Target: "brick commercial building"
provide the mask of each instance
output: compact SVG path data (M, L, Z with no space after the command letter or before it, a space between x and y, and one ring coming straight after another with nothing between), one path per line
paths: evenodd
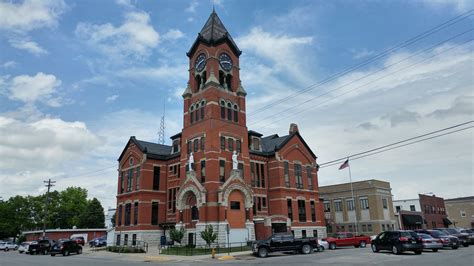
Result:
M393 211L391 188L389 182L377 180L368 180L364 181L353 182L352 186L356 200L352 199L351 184L347 183L319 187L320 195L324 200L324 209L328 234L342 231L347 232L356 232L355 224L357 216L358 234L373 235L386 230L395 229L396 221Z
M205 244L199 235L206 225L211 225L218 234L217 242L224 246L229 235L230 242L241 242L263 238L275 232L292 230L296 236L326 235L322 204L319 200L316 157L301 136L296 125L292 123L288 135L280 136L276 134L264 137L259 133L246 128L246 93L240 81L239 57L241 52L214 11L210 16L187 54L189 58L189 83L184 93L183 128L181 132L171 137L172 145L168 146L130 138L119 158L119 171L117 196L116 243L125 244L138 240L154 244L172 227L185 228L186 232L183 240L185 244Z
M474 228L474 195L469 197L464 197L449 199L444 199L445 206L449 220L452 222L452 227L467 228Z
M87 242L97 237L107 236L107 229L103 228L97 228L95 229L47 229L45 232L45 238L53 240L64 239L68 239L74 236L83 236L87 245ZM27 231L21 232L26 238L27 241L35 241L43 237L43 230L38 230L34 231Z
M447 217L443 198L437 197L434 195L429 195L419 194L418 199L395 200L393 204L398 217L399 228L412 230L417 229L430 229L448 227L452 223Z

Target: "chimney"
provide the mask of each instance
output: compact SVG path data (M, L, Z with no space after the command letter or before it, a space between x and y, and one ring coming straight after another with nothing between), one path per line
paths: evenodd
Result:
M289 130L289 134L293 134L294 133L299 132L297 124L293 123L291 123L290 126Z

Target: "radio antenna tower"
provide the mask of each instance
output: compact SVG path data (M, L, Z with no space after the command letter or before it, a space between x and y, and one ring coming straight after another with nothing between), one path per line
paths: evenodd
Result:
M164 145L165 139L165 98L163 101L163 113L161 117L160 125L160 129L158 133L159 136L158 143Z

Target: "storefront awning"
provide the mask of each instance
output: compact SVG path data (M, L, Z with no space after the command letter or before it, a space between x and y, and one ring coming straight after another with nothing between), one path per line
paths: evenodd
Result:
M414 225L422 225L423 221L422 217L419 215L412 215L404 214L406 215L402 215L402 219L403 223L405 226Z
M445 217L444 219L443 217L443 222L446 227L453 224L449 219Z

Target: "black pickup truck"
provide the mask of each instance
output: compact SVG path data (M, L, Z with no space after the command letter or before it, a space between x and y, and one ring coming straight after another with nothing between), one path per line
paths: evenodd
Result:
M44 240L33 241L28 247L28 251L30 255L38 254L42 254L45 255L49 253L54 243L54 241L53 240L43 239Z
M269 253L274 252L291 251L300 252L304 254L310 254L313 250L318 248L318 242L317 238L304 238L300 239L296 238L290 233L276 233L271 236L265 240L254 241L252 244L252 253L262 258L267 257Z

